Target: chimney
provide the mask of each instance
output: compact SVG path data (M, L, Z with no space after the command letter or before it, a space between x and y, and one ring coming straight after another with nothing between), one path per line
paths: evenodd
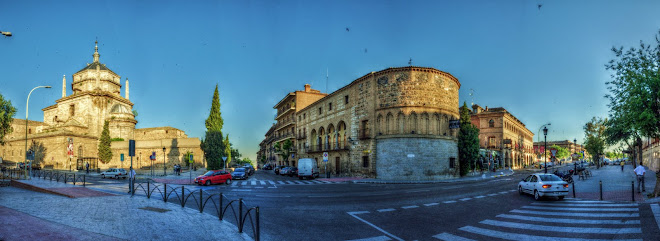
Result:
M488 111L488 106L486 106L485 109L485 111Z
M62 98L66 97L66 79L65 75L63 75L62 86Z
M309 84L305 84L304 87L304 91L306 92L310 92L311 86Z

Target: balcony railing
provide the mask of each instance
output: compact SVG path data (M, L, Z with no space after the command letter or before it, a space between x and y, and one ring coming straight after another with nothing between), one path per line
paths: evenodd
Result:
M359 139L367 139L371 138L370 129L367 128L359 130Z

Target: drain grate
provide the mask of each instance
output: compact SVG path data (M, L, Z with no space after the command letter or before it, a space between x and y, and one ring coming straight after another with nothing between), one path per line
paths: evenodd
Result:
M152 207L140 207L139 209L147 210L148 211L152 211L162 213L164 213L172 210L167 209L164 209Z

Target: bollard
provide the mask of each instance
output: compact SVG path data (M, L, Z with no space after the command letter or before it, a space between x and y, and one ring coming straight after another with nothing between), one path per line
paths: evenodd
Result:
M260 213L259 210L259 206L256 206L256 228L255 241L259 241L260 239L260 228L259 217Z
M202 190L198 190L200 191L200 195L199 199L200 201L199 206L199 210L201 214L203 211L203 194ZM221 206L220 208L222 208Z
M219 198L219 208L220 206L219 211L220 209L219 218L221 220L223 220L224 213L223 212L223 193L220 193Z
M86 175L84 175L83 178L83 187L87 186L86 185Z
M151 195L150 188L150 183L148 180L147 185L147 197L149 200Z
M243 207L243 203L242 198L239 198L239 224L238 222L239 228L239 233L242 233L243 227L243 217L242 213Z
M67 181L68 174L65 174L64 177L64 182L66 185Z
M572 185L573 194L573 198L576 198L575 189L575 182L573 182Z
M600 199L602 202L603 198L602 185L602 180L599 180L600 192Z
M634 182L633 180L631 183L632 184L631 187L632 201L635 202Z
M185 191L184 186L181 186L182 191L181 200L180 198L181 206L182 207L186 206L185 205Z
M166 202L167 202L167 183L164 183L164 188L165 192L164 190L163 201Z
M75 172L73 175L73 185L75 186L76 185L76 181Z

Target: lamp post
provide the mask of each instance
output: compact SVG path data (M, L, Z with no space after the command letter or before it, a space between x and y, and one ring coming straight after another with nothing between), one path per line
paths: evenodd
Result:
M545 141L544 148L544 163L545 173L547 173L547 159L545 155L547 154L545 154L547 147L547 131L548 131L547 127L545 127L543 128L544 138L544 143Z
M537 132L537 142L540 143L540 131L546 126L552 125L550 124L552 123L549 123L542 125ZM544 151L545 153L545 150Z
M27 164L27 158L28 160L27 153L28 133L28 115L29 111L28 111L30 95L35 89L42 88L51 88L51 86L37 86L30 91L26 102L26 113L25 126L26 124L25 133L25 151L26 157L24 162L24 166L26 174L26 179L30 178L29 177L28 173L28 169L25 165ZM31 165L32 167L32 161L30 161L29 174L31 174L32 170ZM2 32L2 34L8 33L6 32ZM12 36L10 32L8 36Z
M166 149L167 148L163 147L164 159L164 163L163 161L164 165L163 167L164 169L164 176L166 176L166 163L165 165L166 158L165 153Z

